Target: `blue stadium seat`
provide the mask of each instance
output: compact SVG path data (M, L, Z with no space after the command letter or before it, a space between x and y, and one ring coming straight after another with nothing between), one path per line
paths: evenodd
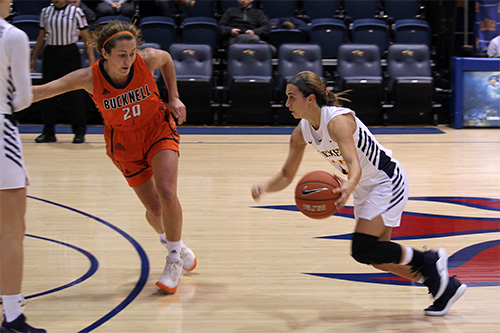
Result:
M350 108L355 111L357 116L365 123L369 125L379 125L383 123L384 119L382 111L382 104L384 100L384 88L380 53L377 45L361 44L344 44L339 49L337 70L339 77L339 91L351 90L347 97L351 102L343 102L343 105Z
M431 29L429 25L426 21L417 19L402 19L395 22L394 27L394 43L401 44L425 44L431 47Z
M295 12L298 8L298 0L285 0L287 1L279 0L261 0L260 3L262 8L266 14L268 18L295 17Z
M211 108L211 104L213 100L214 81L213 76L212 53L210 46L201 44L186 44L176 43L171 45L169 51L174 62L179 93L181 99L186 106L187 112L187 123L206 124L212 124L214 121L214 115Z
M420 0L384 0L384 4L386 11L386 13L390 19L390 20L395 21L403 19L412 19L416 18L420 11L421 4Z
M190 17L185 19L181 27L182 42L190 44L206 44L210 46L213 54L217 51L218 47L219 34L218 29L218 24L215 18L207 17Z
M320 45L322 52L323 58L336 58L339 46L347 42L347 28L342 20L331 18L319 18L311 21L310 40L311 43Z
M320 46L315 44L282 44L279 49L278 62L278 69L279 79L277 85L277 92L278 96L274 99L278 102L283 103L287 100L286 93L286 85L289 79L296 74L302 71L310 71L316 73L318 76L323 77L322 57ZM299 122L290 113L286 107L282 107L277 112L276 119L278 124L296 124Z
M433 91L434 91L430 60L430 53L428 45L408 44L394 44L389 47L387 63L387 70L389 77L389 92L394 105L394 110L388 114L388 121L392 124L427 124L433 122L432 115Z
M331 0L327 1L323 0L303 0L303 4L306 14L310 19L325 18L334 18L336 11L339 6L340 0Z
M280 26L282 20L279 18L269 19L269 23L277 25L280 28L275 28L270 31L268 39L268 42L273 45L278 49L282 44L291 43L303 43L307 42L308 38L308 34L304 31L296 28L292 29L288 29L282 28Z
M272 82L272 59L271 50L268 45L262 44L237 44L231 45L228 49L227 72L227 78L226 85L227 93L226 100L232 106L225 115L224 122L228 123L247 124L271 124L273 121L273 116L271 108Z
M103 16L98 18L97 21L97 26L100 26L106 24L111 21L115 21L115 20L124 22L129 23L131 23L131 18L121 15L112 15L110 16Z
M358 44L376 44L379 48L380 56L384 57L387 47L389 43L389 28L385 22L381 20L375 19L358 19L353 22L352 29L352 42Z
M12 18L12 24L18 28L24 31L28 36L29 40L36 41L39 35L40 31L40 24L39 20L40 16L38 15L17 15Z
M43 54L43 48L42 50L38 56L35 60L35 72L30 72L31 78L34 84L41 84L42 82L42 74ZM30 53L30 60L36 45L36 41L29 41Z
M373 18L377 15L380 8L380 0L343 0L344 7L347 17L352 21L359 19L368 18Z
M237 1L238 0L219 0L221 8L222 13L224 13L228 8L233 7L238 7L239 5Z
M174 19L170 17L156 16L143 17L139 23L139 27L142 31L143 38L145 42L151 43L155 43L159 44L162 50L168 51L170 45L176 42L176 28L175 24Z
M182 12L183 10L184 17L212 17L214 16L216 1L214 0L205 0L199 1L199 0L194 3L193 7L189 9L183 8Z
M36 15L40 16L41 12L41 10L45 7L49 6L52 2L49 0L14 0L13 5L14 9L18 16L19 15Z

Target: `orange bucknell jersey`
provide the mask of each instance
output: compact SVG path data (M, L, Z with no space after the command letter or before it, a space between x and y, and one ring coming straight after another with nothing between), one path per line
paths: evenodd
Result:
M100 112L106 125L109 125L117 129L131 129L141 127L158 112L160 112L160 99L158 89L152 73L138 53L130 71L129 79L124 86L119 86L113 83L111 79L105 71L103 67L104 58L92 64L94 85L92 98Z

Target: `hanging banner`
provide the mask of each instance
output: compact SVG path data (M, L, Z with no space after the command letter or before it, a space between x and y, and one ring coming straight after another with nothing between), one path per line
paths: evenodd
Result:
M496 36L500 35L500 0L475 0L475 24L474 26L476 55L485 54L490 41Z

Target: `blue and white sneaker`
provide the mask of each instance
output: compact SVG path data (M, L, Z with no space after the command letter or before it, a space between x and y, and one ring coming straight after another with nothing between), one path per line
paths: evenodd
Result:
M435 301L440 298L446 290L449 280L447 261L447 254L445 248L441 248L436 251L431 250L424 253L424 264L415 270L421 273L424 280L423 284L428 287L430 295L431 293Z
M444 316L450 309L453 304L465 293L467 286L466 284L462 283L454 277L450 277L448 285L442 296L436 300L435 300L433 304L424 310L426 316Z

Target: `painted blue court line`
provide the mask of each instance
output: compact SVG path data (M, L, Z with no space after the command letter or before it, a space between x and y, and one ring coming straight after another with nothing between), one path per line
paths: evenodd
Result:
M24 236L28 237L51 242L62 245L81 253L90 261L90 266L85 274L78 278L72 281L61 286L44 291L38 293L25 296L25 299L29 299L43 296L63 290L76 285L83 282L92 276L97 271L99 266L97 258L93 255L87 251L81 248L71 244L64 242L44 237L28 234Z
M179 126L178 129L179 134L184 135L194 134L199 135L290 135L295 127L209 127L201 127ZM433 127L374 127L369 129L374 134L444 134L444 132L437 128ZM32 134L35 133L41 133L44 127L40 125L20 125L19 128L20 133ZM87 134L103 134L103 126L87 126ZM56 133L65 134L71 134L72 132L71 126L59 125L61 126L56 126Z
M98 320L86 327L77 332L79 333L85 333L90 332L102 325L119 313L131 303L139 294L143 289L148 279L150 266L146 252L137 241L125 232L112 224L97 217L71 207L67 206L51 201L35 197L28 196L28 198L36 200L50 204L69 210L87 217L96 221L110 228L119 234L132 244L132 245L138 254L140 259L141 271L138 281L133 289L123 301Z

